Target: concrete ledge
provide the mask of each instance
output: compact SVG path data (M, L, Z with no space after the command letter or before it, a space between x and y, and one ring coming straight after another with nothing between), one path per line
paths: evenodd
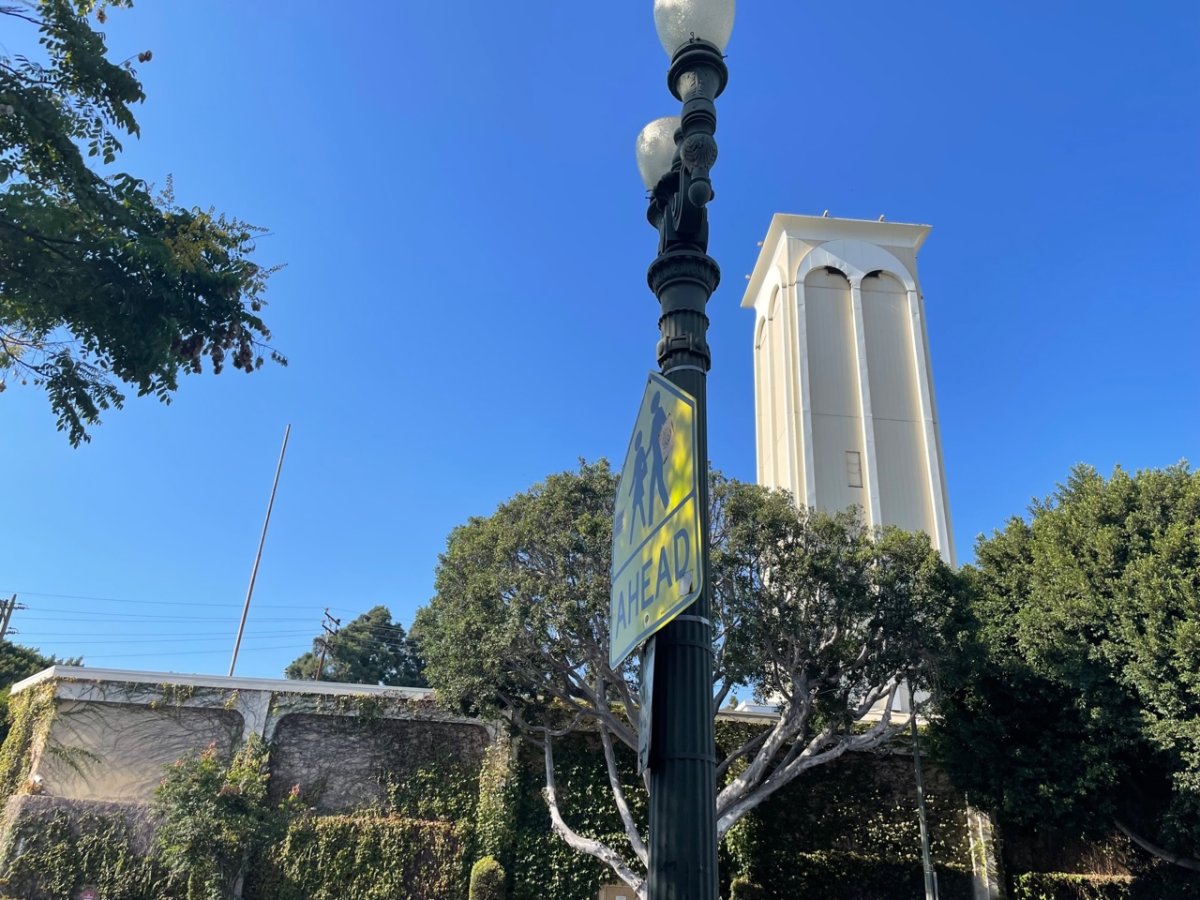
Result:
M12 686L11 693L16 694L49 680L82 680L157 685L169 684L230 690L246 690L282 693L345 695L385 695L407 699L424 699L433 697L433 690L426 688L410 688L333 682L234 677L55 665L18 682Z

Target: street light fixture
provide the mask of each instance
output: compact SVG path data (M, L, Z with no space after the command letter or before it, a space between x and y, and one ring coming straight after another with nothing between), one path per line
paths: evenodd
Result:
M712 675L711 574L709 563L709 509L706 400L706 376L711 364L705 306L720 280L719 266L708 254L707 205L714 196L709 173L717 158L715 101L729 78L723 55L732 30L736 0L655 0L654 15L659 38L671 60L667 88L683 104L681 116L654 120L637 139L638 166L650 195L648 218L659 232L659 254L649 268L648 281L661 306L658 360L663 376L696 399L697 467L704 575L701 596L655 636L653 684L655 696L650 742L650 814L648 895L653 900L718 900Z
M675 134L681 126L681 116L666 116L649 122L638 135L636 149L639 172L648 191L652 191L660 179L670 172L676 149Z

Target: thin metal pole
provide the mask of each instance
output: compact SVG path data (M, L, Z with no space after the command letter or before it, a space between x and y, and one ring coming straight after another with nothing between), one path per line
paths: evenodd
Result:
M228 675L232 678L234 674L251 600L268 528L281 470L290 434L290 422L286 427L267 510L248 588L230 664Z
M923 783L921 760L916 714L915 693L910 683L909 687L910 699L911 730L913 746L914 768L918 808L919 826L926 900L938 900L938 892L936 875L931 856Z

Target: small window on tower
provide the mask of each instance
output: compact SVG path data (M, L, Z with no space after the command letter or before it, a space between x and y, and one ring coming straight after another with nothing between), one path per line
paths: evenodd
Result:
M861 454L857 451L846 451L846 465L848 486L858 488L863 487L861 458Z

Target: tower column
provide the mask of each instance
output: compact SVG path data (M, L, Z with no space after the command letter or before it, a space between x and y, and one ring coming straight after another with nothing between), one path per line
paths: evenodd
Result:
M790 307L796 310L795 336L797 349L796 357L799 388L797 425L799 431L793 435L800 452L794 455L802 458L803 480L797 479L797 486L803 485L803 491L797 490L796 499L801 506L816 506L816 491L813 434L806 300L803 284L794 278L783 288Z
M866 501L864 510L868 525L875 527L884 524L881 513L877 458L870 390L865 328L862 305L861 275L851 279L851 297L862 426L862 437L864 453L863 467Z
M956 564L945 493L938 428L933 405L932 383L924 336L925 332L920 294L915 290L907 290L907 296L918 389L930 500L936 533L933 537L942 556L951 566Z

